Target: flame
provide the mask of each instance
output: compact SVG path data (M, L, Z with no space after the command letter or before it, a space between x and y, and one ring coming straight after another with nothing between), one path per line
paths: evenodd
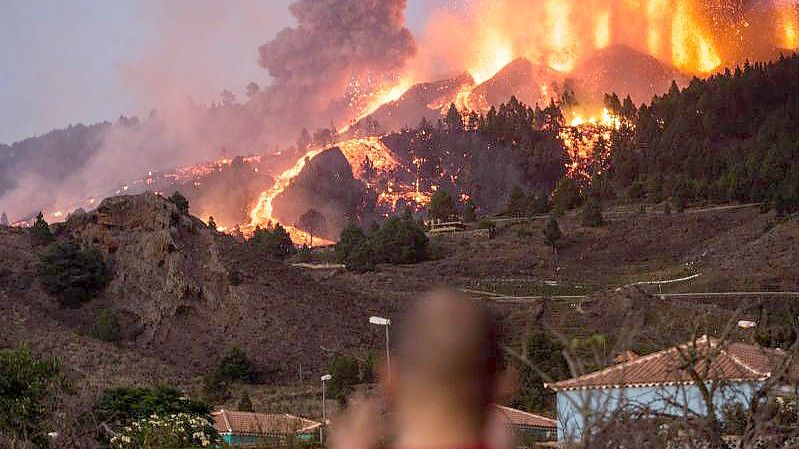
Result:
M605 10L598 15L595 33L595 47L598 49L602 49L608 47L611 42L611 20L610 11Z
M365 107L352 123L343 127L338 134L343 134L350 130L352 126L372 114L384 105L401 99L414 84L416 82L411 78L401 78L399 82L392 86L385 87L373 95L371 99Z
M486 33L490 36L481 40L476 59L468 70L476 84L480 84L490 79L494 76L514 59L514 52L510 43L507 39L503 39L500 34L492 29Z
M719 67L722 62L709 37L705 35L695 17L688 0L678 0L672 25L672 58L674 66L689 71L693 70L704 73L708 73Z
M797 6L793 5L789 2L785 2L779 9L779 19L782 36L780 36L782 42L782 46L787 49L795 49L799 48L799 11L797 11Z
M370 180L365 177L364 164L368 158L375 171L382 173L391 173L401 168L399 163L391 151L382 141L380 137L368 137L345 140L328 147L313 149L308 151L291 166L279 175L271 188L261 193L255 206L250 213L250 223L242 228L242 232L246 235L252 235L256 228L266 226L279 222L274 213L273 202L292 182L303 170L310 161L327 150L335 147L339 148L353 169L353 176L369 185ZM387 188L378 195L379 202L395 208L400 199L411 200L419 204L426 204L430 200L429 195L419 192L418 187L413 188L402 186L389 182ZM311 242L311 236L303 230L290 225L283 224L294 242L301 242L321 246L335 244L332 241L316 237Z
M576 44L571 27L571 6L570 2L559 0L547 0L545 7L547 18L551 28L549 41L551 53L548 59L549 66L557 71L568 73L572 71L576 62L574 51Z

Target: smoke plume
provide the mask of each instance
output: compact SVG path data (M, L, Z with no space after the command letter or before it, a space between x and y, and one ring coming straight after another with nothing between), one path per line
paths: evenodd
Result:
M417 52L413 36L404 25L405 0L297 0L289 6L297 22L296 27L283 29L272 42L260 46L260 63L269 73L274 81L263 97L270 111L285 113L290 112L290 119L296 121L312 121L326 125L337 111L334 103L342 97L352 77L378 77L396 74L402 71L407 60Z

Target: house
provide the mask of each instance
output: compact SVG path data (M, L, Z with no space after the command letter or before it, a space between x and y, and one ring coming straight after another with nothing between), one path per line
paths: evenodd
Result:
M215 428L225 443L231 446L238 446L243 447L260 445L281 446L287 446L293 440L312 440L322 424L318 422L288 414L270 414L222 410L212 413Z
M615 413L636 410L647 413L672 416L695 416L702 413L711 400L720 414L723 406L738 403L747 408L753 395L772 375L779 376L779 387L786 389L799 379L799 364L795 363L785 370L785 352L737 342L721 343L715 339L704 336L693 341L641 357L629 352L615 365L583 376L545 385L557 393L558 441L572 441L580 439L590 426ZM713 392L703 396L702 390Z
M505 420L506 425L512 428L514 432L523 443L534 442L552 441L556 439L557 435L557 424L556 420L543 416L508 407L497 405L497 409Z

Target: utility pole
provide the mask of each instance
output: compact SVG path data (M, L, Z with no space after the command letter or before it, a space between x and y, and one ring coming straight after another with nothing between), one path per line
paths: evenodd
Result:
M324 446L325 437L324 430L326 426L327 422L326 415L326 382L332 380L333 376L330 374L326 374L321 377L322 389L322 424L320 428L320 443Z

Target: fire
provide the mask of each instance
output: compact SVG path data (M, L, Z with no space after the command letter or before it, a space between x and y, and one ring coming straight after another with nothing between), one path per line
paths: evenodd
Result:
M573 72L582 60L596 50L615 45L623 45L648 54L691 74L711 73L724 63L723 47L717 42L725 38L733 39L740 36L721 36L728 28L714 27L722 18L713 16L719 9L706 8L703 0L473 0L467 16L434 23L430 27L446 27L449 33L464 34L464 49L459 49L456 56L479 84L493 76L506 64L522 56L537 64L565 73ZM793 15L790 20L782 19L785 40L792 46L799 46L799 23ZM438 29L433 35L447 34Z
M688 0L679 0L676 6L672 27L672 62L677 67L689 71L693 70L704 73L711 72L720 66L722 62L709 37L703 33L700 25L696 20Z
M569 123L570 126L562 130L560 136L570 157L570 163L566 168L569 176L573 178L590 179L591 175L589 169L596 158L595 151L600 140L609 142L613 131L621 128L622 123L621 118L612 114L606 107L600 113L586 116L572 111L572 117Z
M548 0L545 6L548 22L551 27L549 43L551 53L548 59L549 66L557 71L568 73L572 71L576 62L575 52L576 42L572 33L571 25L571 6L570 2L559 0Z
M611 43L611 20L610 11L604 11L598 16L595 34L595 47L598 49L602 49L608 47Z
M350 124L343 127L338 134L344 134L351 128L353 124L357 123L372 114L384 105L401 99L414 84L414 80L410 78L402 78L394 85L383 88L371 96L371 99L355 120Z
M785 2L779 9L779 19L782 36L780 36L782 42L782 46L787 49L795 49L799 48L799 12L796 5L793 5L789 2Z
M391 173L401 168L399 163L391 151L382 141L379 136L346 140L342 141L328 147L309 150L292 165L277 177L272 187L266 191L262 192L255 206L250 213L250 223L242 228L245 235L251 235L257 227L268 226L279 221L275 215L273 205L274 200L280 195L303 170L310 161L328 149L338 147L353 169L353 176L369 185L369 181L366 177L364 165L368 158L374 171L381 173ZM400 186L390 182L387 188L378 195L379 202L390 206L395 207L400 199L412 200L419 204L424 204L429 201L429 196L415 189L405 186ZM306 243L311 242L311 236L306 232L293 226L283 224L293 241ZM335 243L315 236L312 241L314 246L323 246Z

